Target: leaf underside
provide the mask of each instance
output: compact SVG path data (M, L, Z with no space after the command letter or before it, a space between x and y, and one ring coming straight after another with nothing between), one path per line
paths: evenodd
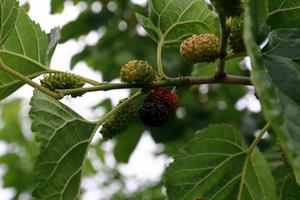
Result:
M80 186L82 175L82 170L88 149L90 143L95 132L96 126L86 121L80 116L69 108L56 100L40 92L35 91L31 103L30 117L32 120L32 129L36 134L37 141L40 142L40 153L35 164L36 180L37 185L33 192L33 196L40 200L55 200L80 199Z
M205 2L201 0L188 0L184 1L178 0L149 0L149 19L138 14L138 19L139 21L154 40L162 42L166 46L171 46L180 44L182 40L194 34L199 34L203 33L214 32L214 25L216 21L216 16L209 9Z

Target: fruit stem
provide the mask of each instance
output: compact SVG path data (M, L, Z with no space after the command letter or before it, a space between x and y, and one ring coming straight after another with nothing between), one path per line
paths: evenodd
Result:
M0 70L1 70L11 75L20 80L29 85L54 98L58 99L62 98L61 94L57 93L54 92L36 83L29 78L18 72L12 69L5 64L1 58L0 60Z
M116 107L109 112L102 118L99 120L95 122L96 124L97 129L99 127L108 119L113 115L119 111L121 109L128 105L128 103L129 103L136 100L138 98L143 94L142 90L140 90L133 95L121 103Z
M248 153L251 154L259 142L260 142L264 135L271 126L271 124L272 123L268 122L259 133L248 149Z
M155 81L151 83L147 84L141 84L119 83L103 83L102 85L98 86L82 88L71 89L59 90L55 90L60 94L64 96L65 95L69 95L75 93L81 93L83 94L89 92L100 91L104 91L117 89L138 88L147 88L152 89L150 88L165 87L174 86L176 87L196 85L203 84L209 84L218 83L231 84L248 85L252 85L251 80L249 77L237 76L231 75L227 75L220 78L216 78L215 76L203 77L190 77L186 76L175 78L171 78L164 80Z
M168 79L168 78L167 74L166 76L163 69L162 60L162 53L163 43L164 39L163 38L159 40L157 47L157 66L159 74L163 79Z
M222 38L221 36L221 44L219 56L219 63L218 63L216 72L215 77L218 78L222 78L224 75L225 77L225 65L226 61L227 49L228 40L230 33L231 22L231 18L230 17L227 21L225 16L223 13L219 13L220 26Z

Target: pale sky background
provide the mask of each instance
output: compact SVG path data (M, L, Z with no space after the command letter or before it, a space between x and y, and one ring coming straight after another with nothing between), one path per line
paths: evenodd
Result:
M130 190L134 190L137 188L136 179L140 182L158 181L165 167L171 160L165 156L154 156L155 152L162 147L156 144L147 132L143 136L131 158L129 164L121 166L120 170L128 179L126 187ZM75 6L70 2L66 3L65 11L62 14L50 15L50 0L29 0L31 7L29 14L31 18L41 25L42 29L49 33L51 28L58 26L62 26L68 22L76 19L80 10L85 9L86 4L79 4ZM74 99L67 97L61 101L66 104L86 118L92 120L97 119L102 116L101 110L93 111L90 108L100 102L100 100L110 96L113 100L115 106L119 99L129 96L127 90L116 90L109 92L96 92L87 94L82 97ZM65 71L69 70L69 66L71 57L82 50L85 44L95 44L99 39L99 35L95 30L85 37L81 37L78 41L73 40L58 46L52 60L51 67L57 69ZM100 172L97 176L83 180L83 186L87 191L83 196L83 200L104 200L103 195L112 193L117 186L110 191L99 190L97 182L106 178ZM260 112L260 105L253 95L253 92L250 92L236 104L237 109L248 109L256 112ZM97 80L101 81L101 74L92 70L84 62L77 64L73 72ZM25 98L24 111L28 111L28 103L33 91L30 86L24 86L12 95L9 99L20 97ZM10 200L12 195L12 189L3 189L1 179L0 180L0 200ZM6 154L6 144L0 142L0 155ZM146 6L146 0L132 0L132 2ZM108 152L112 150L113 144L109 142L104 148ZM110 154L107 158L111 166L115 163L113 156ZM95 159L94 166L100 168L101 163ZM101 8L98 3L94 5L95 12ZM207 86L203 85L198 89L206 90ZM0 168L0 175L2 175L5 169ZM27 200L29 196L24 196L21 200ZM26 132L31 127L24 127ZM99 133L95 139L96 140L100 138ZM22 5L26 0L20 0Z

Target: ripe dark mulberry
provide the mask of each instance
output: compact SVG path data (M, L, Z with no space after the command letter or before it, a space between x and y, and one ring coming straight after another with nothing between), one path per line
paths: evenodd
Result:
M66 72L61 72L57 73L51 73L44 76L42 80L40 80L40 82L42 86L47 88L52 91L54 91L57 89L70 89L79 88L83 87L85 83L80 76L76 75ZM75 97L79 96L82 94L73 94L70 96Z
M139 116L143 123L151 127L158 127L162 126L169 117L169 116L175 112L178 106L178 99L177 95L164 88L158 88L151 91L144 100L144 101L139 110Z

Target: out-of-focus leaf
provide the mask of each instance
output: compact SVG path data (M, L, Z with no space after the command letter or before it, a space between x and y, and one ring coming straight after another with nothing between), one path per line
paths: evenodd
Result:
M114 13L110 11L106 9L98 13L94 13L89 10L86 11L81 13L76 20L73 21L64 26L61 30L61 37L60 42L65 42L70 39L76 39L80 36L88 33L92 30L96 30L100 27L104 25L108 25L109 19L114 16ZM78 28L73 28L76 27Z
M127 163L129 160L131 155L135 149L142 135L144 128L139 124L133 124L135 125L130 125L129 129L122 133L123 134L118 135L116 139L117 139L115 147L113 152L115 157L118 162L123 163Z
M51 0L51 14L57 13L61 13L62 12L64 8L64 3L66 3L62 0Z
M166 175L166 186L169 200L211 199L224 199L239 200L250 199L254 200L259 199L269 200L276 199L276 195L275 184L270 170L267 163L257 148L252 155L248 154L246 146L240 133L233 127L226 125L213 125L199 132L184 148L179 151L178 155L174 157L174 162L167 168Z
M20 115L21 101L19 100L16 100L12 101L2 105L2 110L1 117L3 121L3 128L0 129L0 140L3 140L9 143L18 142L23 142L24 138L20 124Z
M193 76L213 76L215 73L217 62L213 62L215 63L200 63L196 65L195 65L194 69L192 73ZM242 75L246 75L244 74L240 67L240 64L242 60L241 58L235 58L237 59L232 59L226 62L226 64L225 68L227 73L229 74Z
M297 183L295 179L292 175L289 175L284 178L281 190L281 195L280 193L281 200L295 200L300 199L300 187Z
M4 175L3 178L4 187L14 187L17 191L18 192L23 192L27 190L32 189L33 184L32 173L32 168L31 164L33 163L27 163L23 161L26 161L26 160L19 155L14 153L8 153L0 157L0 165L2 165L6 166L7 170ZM32 160L27 160L27 161L32 162Z
M94 167L91 161L92 160L87 159L84 165L84 171L86 175L91 176L95 176L93 175L97 174L97 171Z

